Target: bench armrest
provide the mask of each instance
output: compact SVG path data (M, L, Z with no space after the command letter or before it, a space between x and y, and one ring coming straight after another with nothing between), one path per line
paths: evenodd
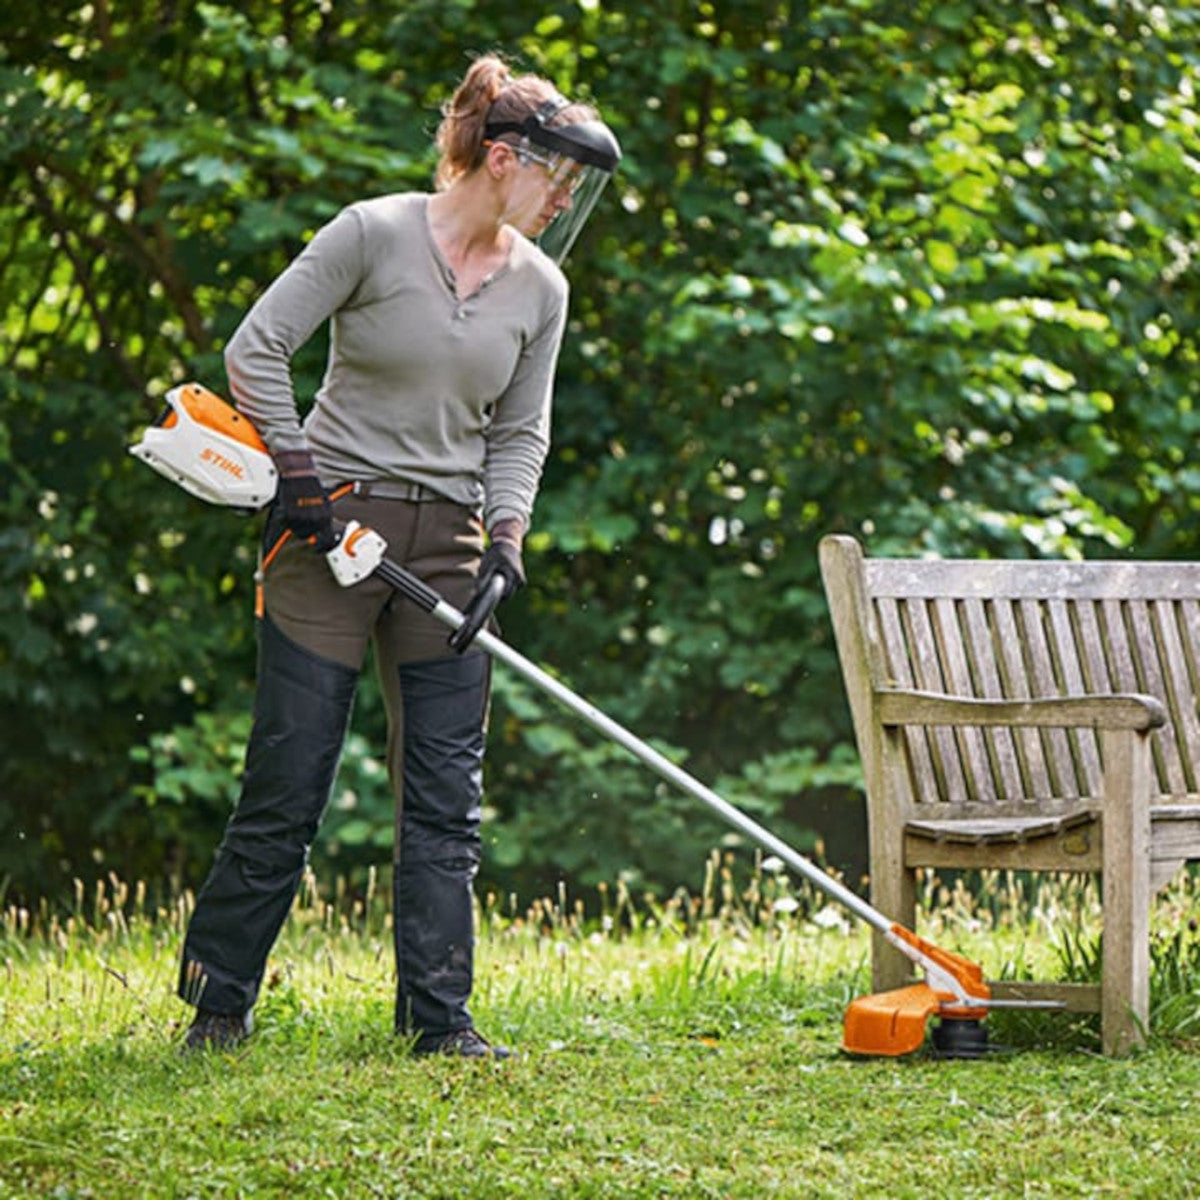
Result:
M880 689L875 692L879 721L886 726L922 725L973 726L1083 727L1145 731L1165 725L1167 719L1164 707L1156 697L1139 694L1117 694L1020 700L993 700L954 696L941 693L904 689Z

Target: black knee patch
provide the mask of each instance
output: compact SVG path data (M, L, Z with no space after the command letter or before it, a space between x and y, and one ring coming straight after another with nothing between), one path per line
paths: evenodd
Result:
M478 831L481 814L483 757L485 740L484 723L488 697L489 669L484 655L470 655L402 665L399 669L404 718L403 857L405 861L466 858L478 863Z
M247 753L240 803L226 833L226 846L235 853L269 865L291 865L312 841L332 789L352 710L358 671L313 655L284 636L267 617L259 628L259 671L251 739Z

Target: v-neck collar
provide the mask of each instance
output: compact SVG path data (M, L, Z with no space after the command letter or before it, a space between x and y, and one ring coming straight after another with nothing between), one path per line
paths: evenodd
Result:
M423 223L427 242L442 278L456 304L460 305L477 297L510 270L516 246L516 236L513 237L504 261L498 268L482 278L478 286L469 295L460 295L456 274L444 254L433 231L430 207L431 196L426 196L423 208Z

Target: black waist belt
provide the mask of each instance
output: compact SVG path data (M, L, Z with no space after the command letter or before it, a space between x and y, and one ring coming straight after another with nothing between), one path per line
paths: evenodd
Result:
M381 480L383 481L357 482L353 484L354 494L363 499L401 500L418 502L437 501L448 501L448 497L423 484L401 480Z

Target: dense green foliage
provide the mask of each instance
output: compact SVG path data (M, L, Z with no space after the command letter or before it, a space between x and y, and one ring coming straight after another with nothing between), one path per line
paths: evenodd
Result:
M1196 527L1196 253L1200 215L1200 14L1192 4L833 0L826 3L551 0L535 8L470 0L268 0L127 6L47 0L0 17L0 323L0 724L0 875L33 892L115 865L126 875L196 880L233 796L253 658L250 598L256 524L203 508L129 458L124 449L172 381L196 377L223 391L220 348L250 301L322 220L360 196L429 184L436 110L473 53L495 47L598 102L626 148L624 168L572 254L572 331L562 359L553 449L528 557L532 585L508 607L505 634L532 658L555 664L583 694L786 832L829 795L852 797L855 771L814 551L824 532L854 530L877 552L1190 556ZM505 889L610 877L622 866L666 886L688 875L721 831L522 685L499 679L491 754L488 882ZM381 857L391 813L377 764L380 711L368 682L321 852L346 867ZM311 396L323 362L320 338L296 362L298 395Z

